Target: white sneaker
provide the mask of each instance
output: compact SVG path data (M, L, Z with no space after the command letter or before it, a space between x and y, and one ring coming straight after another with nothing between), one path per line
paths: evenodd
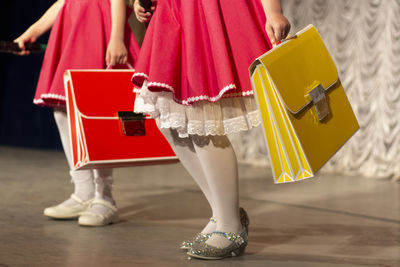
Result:
M48 217L59 219L71 219L76 218L91 205L89 204L94 200L92 199L85 201L84 201L74 194L73 195L72 193L71 198L72 199L78 203L75 205L64 205L60 204L56 206L49 207L45 209L44 210L44 215Z
M94 199L91 203L88 209L82 213L79 217L78 221L79 225L84 226L104 226L109 224L114 223L119 221L118 211L116 206L107 201L103 199ZM94 205L101 205L107 209L103 209L103 213L100 213L97 209L93 209Z

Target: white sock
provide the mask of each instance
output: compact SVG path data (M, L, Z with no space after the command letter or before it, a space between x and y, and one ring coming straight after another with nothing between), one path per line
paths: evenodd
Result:
M205 196L210 205L212 209L213 217L215 217L213 198L208 184L205 176L203 170L202 166L195 151L191 137L187 138L179 138L178 134L175 130L165 129L160 129L163 134L164 135L185 168L193 178L198 185ZM201 232L204 233L213 233L216 229L216 224L210 221L203 229Z
M213 197L217 218L217 231L240 234L242 230L239 215L238 174L236 156L228 138L225 136L205 137L197 136L193 138L195 149L204 171L210 189ZM221 247L228 247L232 242L220 235L213 235L208 239L206 243L212 246Z
M111 204L115 206L116 204L112 196L113 178L113 169L94 169L95 193L95 199L101 199L107 201ZM100 215L107 216L111 215L114 212L109 208L100 204L92 204L88 210L89 212Z
M71 179L74 184L74 194L84 201L86 201L94 197L93 171L89 170L85 170L79 171L72 170L73 165L69 131L68 124L68 119L66 111L63 109L54 109L54 116L59 132L63 148L71 171L70 170ZM63 205L75 205L78 203L74 200L70 198L60 204Z
M95 186L95 198L99 198L107 201L115 205L115 202L112 195L112 190L114 181L113 176L113 170L111 169L96 169L94 170Z

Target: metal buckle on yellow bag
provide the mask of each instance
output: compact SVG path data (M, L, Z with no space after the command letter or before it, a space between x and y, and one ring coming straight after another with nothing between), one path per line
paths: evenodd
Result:
M125 136L143 136L146 134L145 129L145 118L144 114L140 113L129 112L123 111L118 111L118 116L120 120L121 126L122 131Z
M315 108L319 121L323 121L330 113L330 110L329 105L327 101L325 93L325 89L323 88L322 84L319 84L318 86L309 92L309 95Z

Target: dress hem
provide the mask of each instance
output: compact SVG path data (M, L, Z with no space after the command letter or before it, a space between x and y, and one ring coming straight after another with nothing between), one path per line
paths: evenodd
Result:
M254 95L253 90L248 90L239 92L229 93L228 92L237 88L235 84L233 83L230 84L221 89L221 90L217 96L212 97L205 95L195 96L184 99L179 99L175 97L175 91L173 87L167 84L158 82L152 82L148 81L147 87L156 87L160 88L164 91L168 91L168 92L172 93L174 101L180 104L187 106L199 101L203 101L216 102L223 98L232 98L237 97L250 96ZM142 83L143 85L144 80L148 80L148 75L144 73L135 73L132 77L133 82L136 77L143 79L138 84ZM136 93L141 93L139 92L143 89L135 86L133 91Z
M40 106L55 107L62 107L66 106L66 97L62 95L54 94L42 94L41 93L40 98L34 98L33 103Z

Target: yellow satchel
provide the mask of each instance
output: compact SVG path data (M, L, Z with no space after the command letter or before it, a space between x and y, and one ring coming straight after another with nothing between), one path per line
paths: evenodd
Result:
M340 81L336 67L319 34L313 24L309 26L260 57L250 66L250 77L262 117L264 134L270 155L274 179L275 183L292 182L312 177L340 148L358 129L359 125Z

